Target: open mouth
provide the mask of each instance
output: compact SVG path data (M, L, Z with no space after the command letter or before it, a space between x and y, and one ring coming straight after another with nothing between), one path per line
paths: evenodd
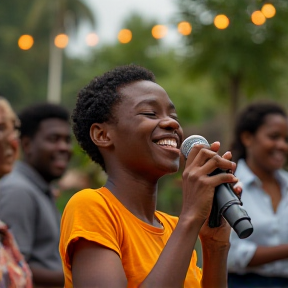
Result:
M156 142L157 145L168 147L177 148L177 143L176 139L170 138L166 138L168 139L162 139Z

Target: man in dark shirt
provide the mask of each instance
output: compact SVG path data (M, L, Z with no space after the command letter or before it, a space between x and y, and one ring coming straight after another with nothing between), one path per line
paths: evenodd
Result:
M23 110L19 115L21 123L20 134L21 132L22 161L17 162L12 172L0 181L0 218L7 223L15 237L21 251L24 255L31 269L35 287L44 286L63 287L64 281L62 266L58 250L59 240L60 215L55 205L55 200L52 192L51 185L53 181L61 177L65 172L71 156L71 132L69 120L70 116L67 110L61 106L53 104L45 103L31 106Z

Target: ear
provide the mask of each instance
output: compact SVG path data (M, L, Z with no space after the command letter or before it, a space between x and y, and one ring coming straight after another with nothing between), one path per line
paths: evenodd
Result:
M253 134L247 131L243 131L245 132L242 132L240 136L241 140L241 141L245 147L249 147L251 145L253 137Z
M93 142L99 147L108 147L112 145L112 142L110 138L110 135L107 123L93 123L90 128L90 137Z
M31 145L31 138L26 136L22 137L20 142L21 144L22 149L24 153L24 155L29 155L30 153L31 148L32 150Z

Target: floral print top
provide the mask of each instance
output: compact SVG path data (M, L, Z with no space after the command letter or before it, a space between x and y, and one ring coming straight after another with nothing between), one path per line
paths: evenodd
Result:
M0 283L0 288L32 288L32 275L28 265L25 260L23 256L20 252L12 234L8 230L8 226L0 220Z

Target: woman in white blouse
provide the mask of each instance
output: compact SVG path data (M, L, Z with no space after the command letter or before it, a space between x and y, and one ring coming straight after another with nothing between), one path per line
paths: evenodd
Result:
M252 235L245 239L239 239L235 232L231 232L231 246L228 258L228 267L229 271L228 280L229 288L268 287L288 287L288 174L283 168L286 162L288 150L288 132L287 115L283 108L275 103L261 103L252 104L245 108L239 116L236 125L231 149L234 161L237 162L237 169L235 173L239 180L243 183L242 202L251 219L254 229Z

